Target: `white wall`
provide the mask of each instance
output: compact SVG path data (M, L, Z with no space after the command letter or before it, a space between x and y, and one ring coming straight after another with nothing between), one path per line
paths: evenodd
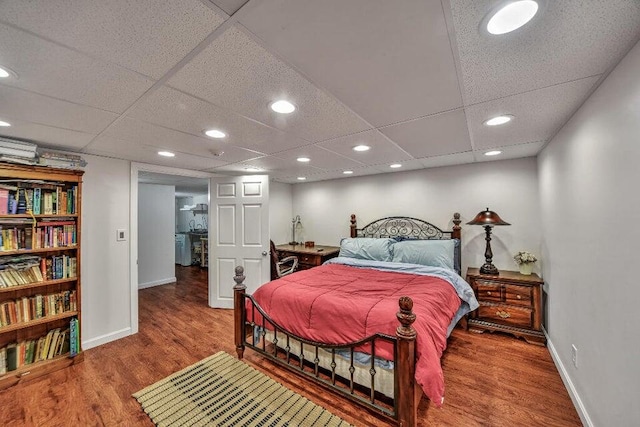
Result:
M270 226L270 238L277 244L288 243L291 239L292 200L292 185L271 181L269 183L269 204Z
M306 240L312 240L319 244L338 246L341 238L349 236L350 214L356 213L359 228L378 218L389 216L411 216L426 220L445 230L451 230L453 213L458 212L462 214L463 276L467 266L481 266L484 262L485 239L483 227L464 225L487 206L513 225L494 228L491 245L494 255L494 263L499 269L518 270L512 257L515 252L525 249L540 254L540 231L537 171L535 158L527 158L384 174L293 185L293 214L301 216Z
M570 385L576 393L578 405L583 405L585 423L600 426L625 426L638 425L640 414L637 398L640 394L640 345L637 318L640 288L634 268L639 259L637 250L640 239L640 201L638 190L640 177L640 45L636 45L539 156L539 168L543 237L544 275L548 288L549 334L553 350ZM572 365L571 344L578 347L578 367Z
M82 309L82 319L81 336L83 348L87 349L129 334L130 328L129 244L130 178L130 162L82 154L88 163L83 179L82 208L81 275L82 291L81 295ZM125 229L127 241L116 241L116 229Z
M176 222L175 213L175 187L171 186L140 183L138 187L138 285L139 289L175 282L175 226Z

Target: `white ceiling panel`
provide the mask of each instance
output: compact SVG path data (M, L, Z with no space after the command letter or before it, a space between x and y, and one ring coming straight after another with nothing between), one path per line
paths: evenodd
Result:
M210 139L202 134L205 129L219 129L226 133L227 137L218 142L261 152L269 154L308 144L308 142L291 134L264 125L207 102L183 93L177 90L164 86L157 90L143 101L135 106L127 115L131 117Z
M142 121L126 118L111 126L103 135L132 142L132 143L151 145L167 150L188 154L216 159L217 164L225 164L260 157L262 154L242 149L220 141L204 137L199 137L166 128Z
M414 159L413 160L403 161L393 162L395 161L390 161L386 163L374 166L374 168L383 173L392 173L405 171L410 170L422 169L425 167L420 160ZM391 168L390 165L392 164L399 164L402 166L399 168Z
M220 106L231 109L248 117L277 128L294 134L313 142L320 141L368 129L368 125L339 102L315 86L253 41L244 33L233 27L228 30L168 81L170 85ZM298 108L295 113L288 115L280 115L267 108L271 102L284 97L295 104Z
M224 162L211 158L201 156L182 153L176 153L175 157L171 158L159 156L157 152L165 147L146 144L133 144L129 141L121 140L107 136L100 136L92 146L85 150L86 153L158 165L195 170L205 170L223 164Z
M584 101L598 79L596 76L512 96L475 105L465 108L469 128L474 147L479 150L499 146L512 145L545 140L549 140L572 115L579 105ZM482 123L489 118L509 113L515 117L512 121L500 126L487 126Z
M335 170L348 169L362 166L363 164L340 155L312 145L310 146L302 147L278 153L278 157L287 160L301 164L301 162L297 162L297 158L302 157L307 157L311 160L306 164L316 167L328 170Z
M492 147L490 148L502 151L501 155L493 156L487 156L483 154L488 150L477 151L473 153L477 162L482 162L500 160L528 157L536 156L539 151L546 145L546 141L537 141L530 143L500 147Z
M197 0L165 0L160 3L153 0L105 0L34 0L27 2L20 0L0 1L0 19L67 46L157 79L178 62L211 32L223 22L223 18Z
M79 150L96 136L93 134L60 128L14 119L10 121L12 127L0 127L0 136L10 137L28 140L35 142L38 146L48 146L73 150Z
M7 66L18 74L19 79L7 78L5 84L69 101L115 112L122 112L151 86L154 82L139 74L101 60L94 59L70 49L65 48L20 30L0 24L0 39L3 43L0 55L0 64Z
M249 0L209 0L216 5L229 15L232 15Z
M295 175L297 176L311 174L316 174L325 170L308 164L304 164L297 162L294 160L286 160L273 156L256 159L242 162L242 169L249 167L254 167L259 169L264 173L277 173L281 175ZM216 169L215 172L219 172L225 170L238 171L238 164L226 165Z
M464 111L460 109L398 124L380 129L385 134L411 155L416 158L428 157L471 151L471 144L466 123Z
M392 142L378 130L371 130L323 142L317 144L318 146L342 155L360 163L368 165L373 165L382 163L390 159L399 161L412 159L409 155ZM372 149L362 152L353 151L353 147L359 145L368 145Z
M450 0L461 67L466 105L498 98L577 79L601 74L617 63L626 52L633 46L640 36L640 2L633 0L584 1L578 0L546 1L546 6L532 22L519 30L500 36L492 36L480 29L481 20L501 1L497 0Z
M116 114L87 106L71 103L17 88L0 84L0 117L13 118L56 127L97 134L119 116Z
M460 107L462 103L453 56L441 1L428 1L396 2L385 0L330 1L302 0L284 0L275 2L261 2L240 19L244 26L320 86L328 90L362 117L377 127Z
M448 155L431 157L418 159L426 168L447 166L458 165L462 164L473 163L475 158L472 151L468 152L459 153Z

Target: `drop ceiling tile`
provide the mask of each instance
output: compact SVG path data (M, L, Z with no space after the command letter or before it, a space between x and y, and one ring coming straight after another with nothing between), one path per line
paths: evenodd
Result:
M0 117L13 118L51 126L90 133L97 134L119 116L117 114L86 106L72 103L30 92L17 88L0 84L0 98L2 102L0 106Z
M502 151L501 155L493 156L485 156L484 154L487 150L477 151L473 153L477 162L482 162L500 160L513 159L527 157L535 157L545 145L547 141L537 141L530 143L500 147L490 147L493 149Z
M285 175L293 175L298 176L323 172L323 169L307 164L302 164L293 160L287 160L272 156L262 157L262 158L245 161L240 164L228 165L215 169L215 172L221 172L226 170L233 171L246 170L247 167L254 167L260 169L262 173Z
M379 130L373 130L367 131L319 143L315 145L342 155L360 163L368 165L373 165L382 163L390 159L398 160L408 160L412 158L404 151L392 142L383 134ZM372 149L362 152L353 151L353 147L359 145L368 145Z
M229 15L232 15L249 0L209 0L213 3L219 7L225 12Z
M549 140L567 122L574 112L584 101L599 78L596 76L562 84L551 87L516 95L478 104L465 108L469 128L473 144L476 150L509 145L521 144L536 141ZM483 124L487 119L504 114L515 115L512 121L500 126L487 126Z
M423 169L424 167L421 161L416 159L411 160L394 162L390 161L386 163L374 166L375 169L382 173L389 173L400 172L410 170ZM399 168L391 168L390 165L396 163L403 165Z
M356 168L364 165L361 163L331 152L312 145L309 146L301 147L276 154L278 157L299 164L304 164L296 161L298 157L307 157L312 160L307 164L311 166L328 170L338 170Z
M463 152L471 150L471 144L468 132L464 111L460 109L398 124L379 129L402 148L415 158L430 157Z
M0 40L4 41L0 60L2 64L9 67L19 75L18 79L6 79L5 84L49 96L114 112L121 113L147 90L151 87L153 81L119 66L89 57L14 28L0 24Z
M250 118L296 135L309 141L316 142L364 130L370 127L365 122L339 102L315 86L264 49L237 28L231 27L168 81L169 85ZM297 110L289 115L280 115L270 110L268 106L271 102L281 98L287 99L297 105Z
M54 147L60 149L76 150L80 149L90 142L95 136L94 134L59 128L15 119L10 120L12 127L0 127L0 136L16 138L32 141L40 146Z
M232 163L262 156L262 154L238 148L226 143L204 137L198 137L145 122L128 118L124 118L108 129L103 135L121 140L129 141L135 144L143 144L155 146L165 149L191 155L217 159L221 163ZM218 157L215 153L221 153Z
M163 86L137 105L128 113L129 117L135 118L185 132L204 137L203 131L207 129L218 129L224 131L228 136L219 142L269 154L308 144L308 142L291 134L264 125L236 114L231 111L201 100L169 87Z
M139 143L134 145L129 141L121 140L107 136L100 136L91 146L83 151L89 154L104 156L133 161L172 167L195 170L204 170L226 163L213 158L177 152L175 157L171 158L160 156L156 153L160 150L167 148L162 145L154 145Z
M342 171L333 171L321 172L305 175L307 179L303 181L297 179L298 176L285 173L276 172L272 174L273 178L279 182L290 183L302 183L338 179L348 179L361 176L380 174L380 170L373 167L364 167L353 169L354 174L348 175L343 174Z
M63 1L37 0L28 2L15 0L0 2L0 15L2 20L88 54L155 78L161 77L210 33L223 22L223 18L197 0L166 0L161 3L151 0L111 0L107 1L91 0L67 0Z
M473 163L475 158L473 152L469 151L469 152L458 153L454 154L417 159L427 168L446 166L458 165L462 164Z
M286 0L275 2L261 2L241 18L240 22L272 49L316 83L329 91L365 119L377 127L460 107L462 103L455 66L442 6L439 1L423 1L403 2L400 8L397 2L363 0L347 1Z
M490 100L581 78L602 74L619 61L640 37L640 2L628 0L595 1L585 2L580 0L546 1L546 6L534 20L521 29L500 37L492 36L480 29L480 22L499 1L493 0L471 1L463 0L450 0L456 36L466 105Z

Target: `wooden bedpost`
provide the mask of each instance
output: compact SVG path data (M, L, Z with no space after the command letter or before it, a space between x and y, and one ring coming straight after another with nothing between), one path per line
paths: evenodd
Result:
M235 269L235 273L234 280L236 284L233 289L234 289L234 336L237 355L239 359L243 358L244 349L245 331L245 313L244 306L245 300L244 298L246 287L243 283L245 279L244 272L244 268L238 265Z
M357 237L357 229L356 216L355 214L351 214L351 216L350 223L351 221L350 230L350 237L353 238Z
M453 222L454 224L452 232L452 238L455 239L461 239L461 228L460 223L461 225L460 213L455 212L453 216Z
M417 409L421 396L422 391L417 384L415 380L415 342L417 334L412 325L416 319L416 315L412 312L413 302L410 297L404 296L399 299L399 310L397 317L401 325L397 328L396 333L398 339L397 343L398 347L396 364L398 383L396 389L396 404L399 426L404 427L412 427L417 425Z

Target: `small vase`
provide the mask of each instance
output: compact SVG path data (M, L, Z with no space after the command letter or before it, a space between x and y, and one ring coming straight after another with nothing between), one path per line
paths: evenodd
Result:
M520 274L525 275L532 275L533 263L523 263L519 265L519 268Z

